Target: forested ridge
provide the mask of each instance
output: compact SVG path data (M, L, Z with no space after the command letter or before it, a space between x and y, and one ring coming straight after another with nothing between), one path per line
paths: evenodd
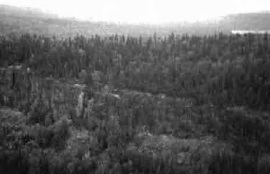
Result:
M26 8L21 8L0 4L0 34L3 35L13 34L18 36L25 33L35 34L44 36L71 37L81 34L87 37L97 34L101 36L109 36L114 34L138 36L151 36L155 32L162 36L166 36L173 32L176 34L183 34L198 35L202 36L207 35L213 35L220 32L230 34L232 30L255 30L253 31L269 30L270 24L269 26L270 15L269 11L251 13L233 14L221 17L215 20L192 22L166 23L168 24L158 25L136 24L136 25L121 23L113 23L93 21L85 21L74 18L62 18L56 15L42 12L36 9Z
M0 41L0 58L1 72L11 71L11 95L7 94L5 81L1 81L0 101L3 106L1 121L0 162L3 164L0 171L11 173L214 173L270 173L270 150L269 146L270 124L270 38L268 34L260 35L253 34L239 35L218 34L206 36L172 34L162 37L155 34L148 37L138 37L119 35L86 37L82 35L67 38L51 37L30 34L1 36ZM69 98L65 102L63 94L78 97L78 104ZM19 110L10 112L6 107ZM29 81L30 87L24 83ZM77 104L76 109L72 107Z
M78 78L80 73L83 71L87 74L91 72L98 71L102 74L102 84L112 84L118 88L125 88L154 93L163 93L173 97L189 97L196 98L196 102L213 102L218 105L233 106L243 105L265 110L269 110L269 93L268 89L270 84L269 77L269 56L270 48L268 35L225 35L221 34L207 37L187 36L178 36L171 34L170 36L161 38L156 36L144 38L128 37L115 35L110 37L101 37L97 35L91 38L87 38L80 36L73 38L62 39L25 35L18 37L1 37L0 61L2 66L14 65L15 64L29 67L37 74L42 77L67 78ZM85 78L89 84L92 79Z

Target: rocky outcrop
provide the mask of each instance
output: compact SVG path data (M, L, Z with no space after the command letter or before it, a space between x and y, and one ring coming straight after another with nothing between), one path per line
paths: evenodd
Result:
M88 96L85 90L85 85L80 84L76 84L68 82L56 80L52 78L44 78L38 77L27 68L17 68L13 65L12 67L0 69L0 102L1 106L8 106L13 108L17 108L23 112L28 113L31 108L35 107L36 103L42 103L42 107L51 112L55 120L57 120L62 116L66 116L71 117L72 115L79 117L84 115L84 108L87 107Z

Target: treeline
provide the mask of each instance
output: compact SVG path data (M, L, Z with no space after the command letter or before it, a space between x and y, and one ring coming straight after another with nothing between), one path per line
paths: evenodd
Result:
M85 83L89 83L93 80L89 74L97 71L102 77L100 82L103 84L111 84L118 88L126 88L153 93L163 93L173 97L190 97L195 98L198 104L203 103L212 103L218 106L233 106L246 105L258 109L269 110L269 96L270 80L269 71L270 63L269 58L270 52L269 35L255 35L251 34L245 35L225 35L221 33L211 36L206 36L202 37L185 35L179 36L172 33L170 36L160 38L155 34L151 37L147 38L115 35L110 37L101 37L97 35L87 38L83 36L78 36L74 38L59 39L33 35L23 35L20 37L6 37L2 36L0 40L0 64L3 66L21 64L25 67L30 67L32 71L38 75L46 77L51 76L57 78L78 78L83 76Z

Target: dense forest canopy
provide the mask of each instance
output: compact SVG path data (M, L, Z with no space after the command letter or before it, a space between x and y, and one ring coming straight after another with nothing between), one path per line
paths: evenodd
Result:
M234 173L238 171L245 173L268 173L269 134L270 84L270 39L268 34L227 35L221 33L208 36L182 35L172 34L162 37L155 34L148 37L137 37L122 35L101 36L97 35L87 37L80 35L73 37L63 38L29 34L0 36L0 71L2 76L11 74L11 80L0 81L0 103L21 110L26 116L7 109L1 109L0 160L3 165L0 171L16 171L54 173L60 172L71 173L108 173L112 172L123 173L172 173L187 172ZM74 105L78 99L78 106ZM105 165L100 165L105 160ZM157 145L160 149L155 149ZM144 152L145 147L148 152Z
M233 105L246 105L268 110L269 108L269 53L270 49L269 42L269 35L256 35L252 34L240 35L229 35L219 34L205 37L182 35L183 36L172 34L167 37L160 38L155 35L151 37L136 37L115 35L108 37L102 37L97 35L90 38L79 36L72 38L60 39L26 34L19 37L8 37L2 36L0 42L0 56L1 66L20 65L31 68L37 74L44 77L51 76L57 78L78 78L82 70L88 72L101 71L104 84L112 84L120 88L129 88L152 93L164 93L171 96L176 96L180 97L187 96L196 98L198 102L208 100L212 102Z

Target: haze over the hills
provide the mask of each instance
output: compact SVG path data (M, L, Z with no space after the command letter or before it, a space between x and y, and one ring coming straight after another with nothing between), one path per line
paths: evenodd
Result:
M54 35L59 36L74 36L78 34L89 36L96 34L103 35L119 34L130 35L153 35L155 32L159 35L166 35L172 32L179 34L194 34L198 35L213 34L220 32L229 33L233 30L270 30L270 12L250 13L234 14L223 17L219 20L215 20L206 22L182 22L164 25L143 25L119 24L103 22L99 22L79 21L72 18L61 18L56 15L42 12L36 9L28 8L21 8L4 5L0 5L0 33L5 35L11 33L20 34L24 33L48 35L50 36Z
M61 0L0 0L0 4L12 5L12 6L36 8L46 12L56 14L62 17L73 17L85 20L109 22L136 24L157 24L185 22L193 22L213 19L231 14L257 12L270 10L270 4L268 0L202 0L137 0L95 0L69 0L67 1Z

